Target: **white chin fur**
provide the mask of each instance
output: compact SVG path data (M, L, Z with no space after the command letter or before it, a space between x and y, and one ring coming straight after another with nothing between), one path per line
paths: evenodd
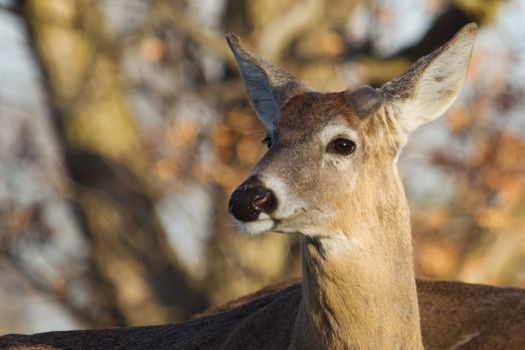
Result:
M249 234L252 235L257 235L271 230L274 226L274 221L270 219L261 219L252 222L240 223L243 230Z

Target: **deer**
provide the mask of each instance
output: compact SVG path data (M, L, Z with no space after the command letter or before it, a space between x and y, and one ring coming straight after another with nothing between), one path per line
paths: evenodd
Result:
M317 92L282 69L271 64L242 47L238 38L231 34L226 37L236 59L250 101L258 117L266 127L268 149L246 180L232 192L228 210L244 231L253 236L270 231L299 236L302 254L302 279L269 288L212 310L187 322L156 326L40 333L33 335L7 335L0 337L0 349L424 349L525 349L525 290L447 281L416 279L413 264L409 209L397 167L397 159L411 132L443 114L455 100L465 80L477 29L474 23L462 28L449 42L416 62L403 74L378 88L365 86L334 93Z

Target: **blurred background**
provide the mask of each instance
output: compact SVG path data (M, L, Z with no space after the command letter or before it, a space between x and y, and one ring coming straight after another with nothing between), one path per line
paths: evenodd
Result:
M466 84L457 102L442 119L417 131L406 147L400 164L412 210L417 275L426 277L525 287L525 44L525 0L279 0L0 0L0 333L154 324L185 320L194 313L254 291L266 285L300 274L297 240L276 233L252 238L240 233L226 211L229 193L239 184L264 150L264 130L253 114L223 36L228 32L238 33L246 46L290 71L320 91L341 90L364 84L378 86L404 71L411 62L445 42L464 24L475 21L480 27Z

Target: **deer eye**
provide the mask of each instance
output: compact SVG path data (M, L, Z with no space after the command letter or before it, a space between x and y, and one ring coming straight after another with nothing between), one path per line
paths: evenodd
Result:
M267 146L269 149L272 145L272 141L270 136L267 136L267 137L263 139L262 143L267 145Z
M355 150L356 148L356 144L352 141L348 139L340 138L334 140L329 144L327 148L327 152L334 153L342 155L348 155L352 154Z

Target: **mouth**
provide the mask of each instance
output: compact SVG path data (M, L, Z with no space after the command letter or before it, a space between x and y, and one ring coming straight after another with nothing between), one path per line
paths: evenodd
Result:
M257 235L265 233L269 231L283 233L294 233L298 232L294 224L290 228L286 223L291 219L295 219L300 214L306 212L306 209L302 208L298 208L289 216L284 219L282 218L276 218L269 215L265 213L260 214L257 220L246 222L236 220L240 227L242 231L243 231L250 235Z

